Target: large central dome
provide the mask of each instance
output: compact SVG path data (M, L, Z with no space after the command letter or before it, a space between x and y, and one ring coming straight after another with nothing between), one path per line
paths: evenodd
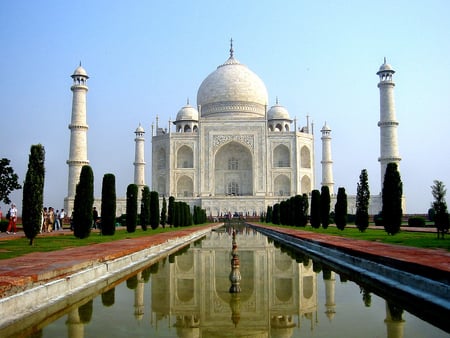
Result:
M268 101L268 96L266 87L262 80L246 66L242 64L233 57L232 51L229 59L221 65L204 80L200 86L197 95L197 103L200 107L200 113L202 117L232 118L256 118L265 117L265 107Z

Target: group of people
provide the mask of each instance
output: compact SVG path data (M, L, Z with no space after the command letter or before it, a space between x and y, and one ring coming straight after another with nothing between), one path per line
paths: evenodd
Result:
M41 220L41 226L40 233L45 232L52 232L53 230L57 231L63 229L63 223L64 219L66 216L64 209L61 209L61 211L57 210L55 211L53 207L44 207L42 211Z

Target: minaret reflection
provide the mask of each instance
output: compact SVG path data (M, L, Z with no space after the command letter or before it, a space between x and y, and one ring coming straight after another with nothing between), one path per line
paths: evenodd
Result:
M386 317L385 322L387 329L387 338L403 338L404 334L404 328L405 322L402 317L403 309L402 309L395 305L386 301Z
M239 255L238 257L237 251L236 232L233 228L232 235L232 248L231 271L229 277L232 284L229 290L230 294L231 292L230 306L232 313L231 320L236 328L240 320L240 300L239 293L241 292L240 281L241 281L240 266Z
M135 290L135 304L134 302L135 310L134 314L137 320L142 320L144 312L144 290L145 282L143 278L142 277L142 271L139 271L137 275L137 282L138 280L137 286Z
M326 315L331 322L334 317L336 312L335 295L335 283L336 281L335 276L335 272L334 272L330 270L325 270L324 268L323 273L323 277L325 285L326 299L325 308L326 306L326 312L325 310Z

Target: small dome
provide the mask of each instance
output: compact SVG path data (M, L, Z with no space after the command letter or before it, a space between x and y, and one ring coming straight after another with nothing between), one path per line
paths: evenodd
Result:
M198 111L194 108L188 104L187 104L181 108L177 114L176 121L198 121Z
M277 102L277 104L271 107L268 112L267 115L268 120L290 120L290 118L289 114L287 110L284 106L280 105Z
M140 123L135 132L136 133L143 133L145 132L143 127L141 125Z
M88 78L88 76L86 71L81 65L81 63L75 70L73 75L71 76L83 76L87 78Z
M325 122L323 127L322 128L321 132L322 131L331 131L331 129L327 123L328 122Z
M388 72L395 73L395 72L391 65L386 62L386 58L384 58L384 62L380 67L378 72L376 73L379 74L381 72Z

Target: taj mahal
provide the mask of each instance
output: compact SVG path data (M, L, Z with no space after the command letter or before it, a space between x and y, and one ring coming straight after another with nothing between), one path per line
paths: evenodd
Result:
M332 208L334 208L335 198L330 125L325 122L320 131L322 144L321 159L322 173L320 187L316 186L315 168L314 127L306 115L302 123L292 118L288 110L276 100L274 106L268 106L269 98L267 89L261 78L235 58L232 41L228 59L208 75L198 87L196 106L187 102L178 112L174 121L169 121L169 128L161 128L157 117L151 128L151 151L152 157L150 173L146 173L145 150L145 130L140 124L135 131L134 183L141 189L146 185L146 174L151 175L150 190L158 191L160 198L172 196L193 206L200 206L210 216L218 216L227 214L258 215L266 211L267 207L295 195L308 194L322 186L328 186L332 197ZM88 76L86 71L80 64L72 75L73 82L71 88L73 95L70 135L68 193L64 203L66 210L72 210L76 186L82 166L90 163L87 157L87 84ZM393 68L385 61L378 70L380 99L380 154L379 158L382 183L387 163L401 161L398 148L397 128L398 124L395 114ZM377 214L381 209L381 195L372 195L370 201L369 214ZM126 198L117 198L117 214L126 213ZM355 212L355 196L348 196L348 209L350 214ZM99 209L101 201L97 198L94 203Z

